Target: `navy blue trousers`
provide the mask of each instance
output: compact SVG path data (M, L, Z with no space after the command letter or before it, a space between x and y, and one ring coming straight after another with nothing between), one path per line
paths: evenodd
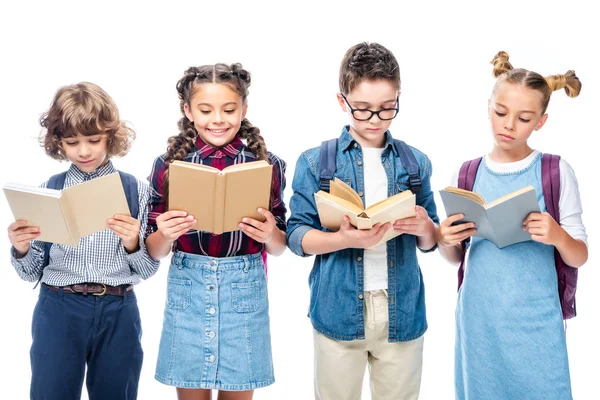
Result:
M90 400L131 400L137 398L138 385L143 357L141 342L141 322L135 294L131 291L123 297L109 295L99 296L55 292L43 286L40 290L39 299L34 311L32 325L32 333L33 341L30 353L32 376L30 394L32 400L80 400L84 376Z

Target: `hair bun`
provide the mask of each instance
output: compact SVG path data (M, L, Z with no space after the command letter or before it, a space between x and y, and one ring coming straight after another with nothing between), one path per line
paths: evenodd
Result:
M509 54L504 51L499 51L494 57L491 62L493 66L493 73L494 77L497 77L508 71L513 69L513 67L509 61Z

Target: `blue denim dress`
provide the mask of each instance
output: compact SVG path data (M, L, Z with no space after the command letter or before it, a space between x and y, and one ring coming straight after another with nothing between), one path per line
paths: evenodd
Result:
M270 385L274 380L271 347L266 278L261 253L233 257L219 258L210 257L178 251L173 254L168 276L167 299L155 378L165 384L183 388L197 388L233 391L249 390Z
M513 400L518 399L539 400L543 399L562 400L572 399L565 333L558 294L553 247L533 241L519 243L500 249L489 241L473 237L463 284L459 292L456 315L455 378L456 399L475 400L489 399L500 400ZM541 182L541 153L530 165L519 171L510 173L498 173L489 169L484 160L479 168L474 187L474 191L479 193L489 202L528 185L533 185L537 193L541 211L546 211Z

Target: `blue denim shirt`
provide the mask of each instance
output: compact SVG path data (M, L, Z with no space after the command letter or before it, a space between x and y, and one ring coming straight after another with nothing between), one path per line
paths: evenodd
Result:
M333 253L317 255L309 278L310 294L309 316L315 330L333 339L342 340L364 339L363 249L345 249ZM427 328L423 281L416 253L416 236L403 234L387 242L389 321L389 342L414 340L424 334ZM319 147L303 152L297 162L292 186L293 194L290 202L291 216L288 221L287 235L289 248L296 254L305 257L310 255L303 252L302 243L304 235L311 229L328 230L321 226L313 194L319 190ZM364 181L361 146L355 141L345 126L338 141L335 176L349 184L358 193L364 193ZM402 166L391 136L388 130L382 158L382 162L388 178L388 196L409 189L407 172ZM425 208L433 222L439 224L433 193L430 186L431 162L425 154L411 147L420 168L422 186L417 196L417 204Z

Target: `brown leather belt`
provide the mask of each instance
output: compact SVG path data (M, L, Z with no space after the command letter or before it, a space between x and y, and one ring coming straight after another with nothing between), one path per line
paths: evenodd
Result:
M80 284L75 284L62 287L63 293L72 294L82 294L84 295L91 294L95 296L111 295L123 297L125 291L129 292L133 291L133 285L112 286L98 283L82 283ZM44 283L42 285L55 292L59 292L60 287L48 285Z

